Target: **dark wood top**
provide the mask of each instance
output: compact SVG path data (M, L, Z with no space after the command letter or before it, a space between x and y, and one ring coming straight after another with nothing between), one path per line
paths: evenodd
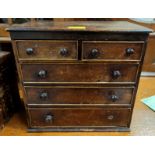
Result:
M83 31L102 32L139 32L148 33L154 31L150 29L136 24L130 23L126 21L101 21L97 22L91 21L81 21L63 22L47 22L43 21L45 22L38 22L21 24L19 25L17 24L11 27L7 28L8 31Z

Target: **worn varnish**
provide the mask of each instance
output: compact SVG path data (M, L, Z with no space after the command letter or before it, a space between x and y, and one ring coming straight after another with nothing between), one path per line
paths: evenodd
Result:
M145 51L148 36L151 30L137 25L126 22L82 22L48 23L35 23L31 25L27 24L20 27L13 27L9 29L13 43L17 66L23 93L24 95L24 103L27 116L29 131L129 131L137 88ZM122 87L123 93L121 93L120 87Z
M30 117L30 126L35 127L49 127L49 128L54 126L59 127L66 127L66 126L71 128L82 127L87 129L88 127L88 130L90 126L94 126L99 128L103 126L119 126L123 127L124 126L128 126L130 111L131 109L126 108L122 109L116 108L118 109L112 108L64 108L31 108L29 109Z
M63 63L55 64L57 63L53 64L22 64L21 67L23 80L25 83L32 82L58 82L56 83L65 82L69 83L74 82L79 82L77 83L83 82L83 83L87 82L91 83L95 82L97 85L97 83L106 82L114 82L112 83L120 82L124 82L128 83L132 82L136 82L137 76L138 66L137 62L136 64L127 64L101 63L77 63L79 64L73 63Z
M139 85L135 103L135 106L132 119L131 128L132 130L129 132L81 132L46 132L32 133L28 133L26 129L27 127L26 118L24 114L24 111L20 111L20 113L15 114L7 124L3 130L0 130L0 135L9 136L17 136L15 135L24 136L22 135L29 136L131 136L155 136L155 124L154 126L155 119L155 115L153 111L151 110L140 101L141 99L154 95L155 89L154 85L151 83L155 83L155 78L142 77L141 79L140 77L140 83Z
M78 58L78 52L77 41L41 41L37 40L35 41L17 41L17 45L18 51L19 59L35 60L77 60Z
M76 106L80 104L83 105L93 105L91 106L98 105L123 105L130 106L132 100L132 96L134 92L135 87L105 87L101 88L93 87L66 87L68 86L62 87L50 87L42 87L38 86L34 87L26 86L25 88L27 100L27 103L31 105L45 105L47 104L52 106L53 105L76 105Z
M82 45L82 59L87 60L91 59L100 60L106 60L110 59L119 61L122 60L140 60L141 58L141 53L143 46L143 42L111 42L93 41L84 41ZM94 50L96 50L96 55L93 55Z
M87 31L94 32L133 32L137 32L148 33L148 31L153 31L143 26L124 21L102 21L98 22L94 21L78 21L60 22L43 22L39 21L41 22L37 22L31 23L31 22L18 25L18 24L11 27L8 30L12 32L16 31L51 31L75 31L75 32L80 31L89 32Z

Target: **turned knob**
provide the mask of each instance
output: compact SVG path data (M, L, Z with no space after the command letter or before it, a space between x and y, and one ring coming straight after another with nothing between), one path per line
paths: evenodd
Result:
M114 116L112 115L110 115L106 118L109 120L113 120Z
M26 51L27 55L32 55L34 53L34 49L32 48L27 48Z
M40 99L45 100L48 98L48 93L46 92L42 92L40 95Z
M90 53L90 57L93 58L97 58L100 54L99 50L97 49L92 49Z
M60 55L63 56L67 56L69 53L67 49L65 48L61 48L60 51Z
M132 48L127 48L126 51L126 55L129 56L133 54L134 53L134 49Z
M119 70L114 70L116 71L112 71L112 76L115 80L116 79L121 76L121 74Z
M118 96L114 95L112 95L111 98L112 102L116 102L119 98Z
M49 123L53 121L53 116L51 114L47 114L45 117L45 119L44 119L46 123Z
M40 70L38 73L38 77L42 78L46 78L47 74L47 71L43 70Z

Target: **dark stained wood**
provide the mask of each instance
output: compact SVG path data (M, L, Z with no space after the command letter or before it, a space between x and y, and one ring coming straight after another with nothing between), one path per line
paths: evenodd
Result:
M15 25L9 28L8 27L8 31L68 31L81 31L90 32L88 31L95 32L122 32L120 33L127 32L133 32L148 33L152 31L151 29L135 24L129 22L123 21L102 21L98 22L92 21L94 22L88 21L78 21L74 22L70 21L71 22L36 22L32 23L30 22L18 25Z
M45 104L52 105L80 105L92 104L107 105L126 105L130 106L130 105L132 101L132 96L134 92L134 88L122 87L118 88L118 87L107 88L103 88L79 87L60 87L30 87L28 86L24 88L26 89L27 103L33 105L47 105Z
M9 28L14 48L14 52L16 59L20 81L23 91L25 108L28 115L28 119L29 131L114 131L129 131L132 114L142 65L144 57L147 40L150 30L125 22L78 22L54 23L51 22L47 23L42 23L26 24L16 27ZM47 59L50 46L49 43L55 41L60 43L62 40L67 42L71 40L77 42L77 47L73 51L78 51L78 57L67 60L61 60L57 55L53 55ZM44 46L36 57L30 59L22 53L27 48L28 48L28 54L32 52L32 47L27 47L35 42L41 42ZM88 53L93 49L92 56L93 54L94 59L88 57ZM59 44L54 44L53 49L58 49L61 45ZM66 45L65 48L61 51L62 55L66 55ZM17 43L21 43L24 43L21 48ZM102 53L98 58L98 51ZM114 101L109 101L109 96ZM124 56L124 53L128 54L128 57ZM109 95L111 92L116 94Z
M89 41L84 41L82 47L82 51L83 55L82 58L88 60L99 60L101 59L108 60L110 59L119 61L120 60L140 60L141 58L142 53L141 53L143 46L143 42L120 42L111 42ZM98 50L98 54L95 56L92 55L93 49L94 49ZM133 53L128 53L129 49L132 49L133 51Z
M37 59L35 60L74 60L78 59L78 52L77 45L77 41L64 41L66 40L58 41L42 41L37 40L33 41L17 41L16 44L17 44L18 52L19 59L33 60ZM67 51L66 55L62 53L61 52L62 49L66 49ZM32 49L32 52L30 53L28 53L27 49Z
M103 82L136 82L137 73L138 65L136 64L118 64L98 63L83 63L78 64L74 63L74 64L65 63L61 63L59 64L24 64L20 67L22 67L22 73L23 81L26 82L58 82L56 83L63 82L91 82L89 83L94 82L98 83ZM113 72L116 72L114 71L118 71L120 72L120 76L116 77L113 76ZM42 72L42 71L46 72L44 77L40 77L38 74Z
M152 31L153 30L138 25L123 21L110 21L98 22L84 21L86 22L81 21L78 21L74 22L43 22L27 23L13 26L6 30L10 31L11 37L12 39L16 40L23 39L27 40L32 39L42 39L40 40L49 39L56 39L60 40L64 39L71 40L94 40L94 41L98 40L113 41L111 40L128 41L144 41L147 39L148 33Z
M111 32L92 32L90 31L89 33L84 31L78 31L80 32L74 31L68 31L70 32L63 31L65 32L59 31L22 31L12 31L10 32L11 36L11 39L14 40L29 40L31 37L31 40L68 40L73 40L94 41L131 41L145 41L148 37L148 33L138 33L138 36L137 33L132 33L128 32L124 33L118 32L113 33Z
M30 121L31 127L49 127L60 126L60 128L64 126L91 126L114 126L127 127L129 121L129 117L131 109L127 108L122 109L108 108L104 109L100 108L31 108L29 109ZM49 117L49 119L46 118Z
M155 128L154 124L155 116L154 112L147 107L145 106L147 105L142 104L140 100L143 98L154 95L155 89L153 83L155 83L155 78L153 77L141 77L137 95L136 98L135 104L132 121L131 123L130 132L117 132L120 131L129 131L129 128L121 127L109 127L99 128L92 127L90 130L90 127L79 127L73 128L75 127L69 128L70 127L64 128L63 126L60 130L60 127L50 129L52 128L34 128L28 129L29 132L27 132L27 125L26 124L24 114L23 116L24 111L21 111L21 112L14 115L14 116L0 133L1 136L145 136L149 135L150 136L154 136L155 134ZM103 131L103 130L107 132L100 132L98 131ZM69 131L77 131L75 132L67 132ZM117 131L115 132L108 132L110 131ZM56 131L57 132L52 132L52 131ZM47 132L44 131L49 131Z
M145 76L150 76L152 74L154 77L155 70L155 66L154 62L155 58L155 51L154 53L155 46L154 41L155 43L155 32L154 34L155 28L155 23L153 22L147 22L137 21L129 19L124 19L127 20L130 22L144 26L148 28L151 28L153 31L153 33L150 33L148 40L148 44L147 46L146 53L144 61L142 71L145 72L141 74ZM149 72L154 72L150 74Z

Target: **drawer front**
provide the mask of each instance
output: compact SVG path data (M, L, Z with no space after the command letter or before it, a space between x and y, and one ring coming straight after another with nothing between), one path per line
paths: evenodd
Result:
M89 105L93 104L117 105L129 105L131 104L132 96L134 89L135 88L124 88L126 87L118 88L77 88L79 87L75 88L71 87L72 88L62 87L31 87L27 86L29 87L25 87L26 91L26 96L29 104L36 104L40 105L43 104L57 105L55 104L65 105L72 104L70 105L80 104L84 105L89 104Z
M141 59L143 44L143 42L139 43L135 43L129 42L125 43L117 42L110 42L94 41L84 41L82 45L82 59L87 59L91 60L96 59L102 60L100 59L106 60L110 59L117 60L139 60Z
M31 127L41 127L68 126L127 126L128 122L129 122L130 114L131 110L128 108L121 108L117 109L113 108L104 108L106 109L100 108L31 108L27 110L29 110L30 120Z
M16 43L18 51L18 55L20 59L35 60L74 60L78 59L78 52L77 45L77 41L41 41L37 40L35 41L17 41Z
M138 64L115 64L91 63L93 64L87 63L82 63L78 64L24 64L20 67L22 67L22 73L24 82L76 82L80 83L91 82L99 83L104 82L135 82L137 74Z

